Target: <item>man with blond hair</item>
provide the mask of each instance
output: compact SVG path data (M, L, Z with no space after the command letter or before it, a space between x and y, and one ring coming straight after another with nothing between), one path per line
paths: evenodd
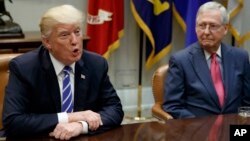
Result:
M108 72L108 62L101 56L83 49L82 40L82 33L83 17L82 13L71 5L62 5L49 9L42 17L40 23L40 27L42 42L41 46L33 51L24 54L12 60L9 65L10 72L9 81L6 88L5 94L3 114L3 123L7 137L15 137L46 134L57 139L66 140L81 134L93 134L105 131L120 125L124 115L121 103L119 98L109 79Z

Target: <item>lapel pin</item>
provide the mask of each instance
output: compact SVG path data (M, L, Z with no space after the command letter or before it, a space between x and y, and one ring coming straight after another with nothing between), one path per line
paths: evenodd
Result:
M81 74L81 78L84 79L86 78L85 75Z

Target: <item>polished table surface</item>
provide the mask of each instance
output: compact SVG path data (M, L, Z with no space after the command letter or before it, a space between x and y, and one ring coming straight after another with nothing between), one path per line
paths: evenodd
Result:
M103 133L96 135L90 136L82 135L78 137L70 139L76 141L210 141L209 134L211 130L214 123L219 116L209 116L207 117L198 118L182 119L175 119L169 120L164 123L160 122L149 122L123 125L119 127ZM239 116L236 114L230 114L226 115L221 115L223 120L221 124L220 130L215 132L219 135L213 134L219 141L229 141L229 133L230 125L241 125L250 124L250 118L246 118ZM28 139L22 139L28 141L54 141L55 139L48 137L35 137ZM14 139L7 138L8 141L13 141Z

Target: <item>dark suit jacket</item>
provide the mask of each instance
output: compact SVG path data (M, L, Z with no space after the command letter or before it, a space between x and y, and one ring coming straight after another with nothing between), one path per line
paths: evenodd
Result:
M9 65L10 72L9 81L6 88L3 113L3 123L7 136L21 136L46 133L52 132L58 122L57 115L61 110L60 93L57 77L47 50L42 46L35 50L13 59ZM99 55L84 50L82 57L75 65L75 82L74 105L74 111L79 111L90 110L100 113L104 125L95 132L90 132L90 134L104 131L113 127L120 125L124 115L120 100L108 77L108 65L106 60ZM85 74L85 78L81 76Z
M244 105L250 105L250 78L249 74L250 70L248 53L242 49L237 48L229 46L222 44L221 49L222 53L223 80L225 91L225 103L223 107L220 107L218 98L211 77L209 68L206 61L203 49L199 45L197 42L189 47L171 56L169 63L169 69L168 74L166 78L165 84L163 109L171 114L175 118L179 118L196 117L214 114L236 113L239 106Z

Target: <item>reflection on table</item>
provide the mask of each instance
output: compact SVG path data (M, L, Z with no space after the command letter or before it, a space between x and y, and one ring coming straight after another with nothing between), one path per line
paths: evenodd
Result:
M101 134L90 136L82 135L71 140L76 141L210 141L210 133L213 126L218 120L218 116L209 116L207 117L196 118L184 119L174 119L166 121L166 123L158 122L151 122L131 124L123 125L119 127ZM250 124L250 118L246 118L239 116L236 114L230 114L226 115L221 115L219 121L221 121L219 129L213 136L219 141L229 141L229 130L231 124L238 125ZM55 139L48 137L33 137L28 139L27 138L22 140L29 141L54 141ZM14 139L7 138L7 141L13 141Z

